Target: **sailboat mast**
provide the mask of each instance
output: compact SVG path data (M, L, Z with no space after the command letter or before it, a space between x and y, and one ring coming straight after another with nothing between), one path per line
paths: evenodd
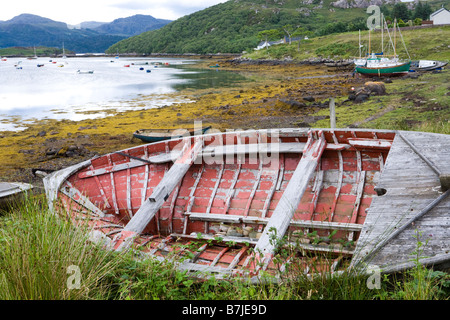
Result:
M381 52L384 56L384 25L383 20L384 22L384 16L382 12L381 15L381 20L380 24L381 32Z
M393 25L394 31L394 57L396 57L396 17L394 20L394 27Z
M361 34L359 29L359 56L361 60Z
M370 37L371 33L369 28L369 45L368 50L369 48L368 53L371 54L371 35Z

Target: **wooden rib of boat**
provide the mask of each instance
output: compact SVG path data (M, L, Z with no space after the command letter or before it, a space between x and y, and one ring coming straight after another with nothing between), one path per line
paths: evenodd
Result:
M13 204L20 199L21 196L27 191L31 190L34 187L30 184L15 182L0 182L0 208L5 208L9 205Z
M165 140L177 138L181 138L187 135L198 135L207 133L207 131L211 129L211 126L197 129L196 128L186 129L142 129L138 130L133 133L133 137L137 138L145 142L151 143Z
M414 228L419 227L428 240L423 252L426 264L444 264L450 262L448 225L450 204L449 173L450 139L449 135L378 130L334 129L277 129L219 133L168 140L139 146L95 158L43 177L50 209L77 223L88 223L92 228L92 238L115 250L138 248L141 255L162 260L173 259L178 268L194 272L214 273L216 277L241 276L258 276L264 271L276 275L288 271L293 262L307 274L324 271L336 272L366 263L388 269L412 267L411 256L417 242ZM279 240L286 237L288 243L297 244L287 260L276 260Z

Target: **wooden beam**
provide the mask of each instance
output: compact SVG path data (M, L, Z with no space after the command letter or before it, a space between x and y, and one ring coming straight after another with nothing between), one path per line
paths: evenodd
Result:
M218 222L240 224L240 223L249 224L256 224L267 225L271 218L264 218L253 216L246 217L241 215L219 214L211 214L191 212L184 213L192 220ZM361 224L351 223L344 223L324 221L298 220L291 220L288 226L301 228L322 229L342 230L351 231L361 231L363 226Z
M201 156L226 156L235 155L256 154L260 153L265 155L269 153L302 153L305 143L295 142L288 143L269 143L251 144L227 145L207 147L201 152ZM179 151L172 150L165 153L150 157L147 159L143 158L139 160L136 160L140 158L128 156L130 161L114 165L111 163L107 168L92 169L88 171L80 172L77 176L82 179L129 169L146 165L166 163L173 161L181 154ZM350 147L350 144L327 144L327 150L344 150ZM117 153L125 157L126 153Z
M261 253L266 261L263 263L268 264L276 248L276 241L273 241L273 236L277 240L281 239L284 235L299 204L306 190L310 180L321 158L323 152L326 146L326 141L322 131L319 131L318 138L313 138L311 130L308 134L308 141L303 152L303 155L279 202L255 248L255 253ZM272 234L275 230L276 234Z
M146 200L133 217L125 227L121 235L115 238L115 250L121 250L125 248L122 245L125 239L133 235L137 235L141 233L167 199L174 188L178 185L197 157L203 145L203 141L201 137L197 137L194 145L190 147L190 138L185 138L185 146L182 154L165 175L158 185L153 191L152 195Z

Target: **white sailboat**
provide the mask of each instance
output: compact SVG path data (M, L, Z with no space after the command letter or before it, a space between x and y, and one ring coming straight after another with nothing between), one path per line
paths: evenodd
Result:
M65 59L67 58L65 52L64 41L63 44L63 54L62 58Z
M376 53L371 50L371 38L370 40L371 33L369 29L369 41L368 54L365 59L360 58L359 60L355 60L356 72L368 76L390 76L407 74L410 68L411 62L408 51L405 46L406 53L408 54L409 60L400 60L396 51L396 29L397 27L401 37L401 32L397 25L396 20L394 22L393 33L394 31L394 41L393 43L386 22L383 18L384 25L381 29L382 32L381 53ZM389 56L384 56L384 27L388 31L388 35L393 49L393 55Z

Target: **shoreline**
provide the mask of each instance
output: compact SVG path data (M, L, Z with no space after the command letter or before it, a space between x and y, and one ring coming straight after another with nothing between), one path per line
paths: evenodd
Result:
M347 73L333 73L321 64L303 64L291 63L237 64L225 59L215 60L198 60L197 67L208 68L212 61L220 64L220 69L245 73L254 76L256 80L230 87L199 89L185 89L170 95L186 98L194 102L180 103L158 108L116 113L106 117L79 121L65 120L42 120L19 132L6 131L0 133L0 145L3 151L0 157L0 180L31 183L40 189L43 181L32 173L36 170L47 171L58 170L96 156L139 145L144 143L132 137L134 130L146 128L183 128L192 127L195 121L202 121L203 126L210 126L221 131L228 129L254 129L300 127L329 127L329 117L328 102L331 97L335 98L338 107L347 108L356 114L354 119L342 121L343 117L338 113L338 126L351 126L381 111L364 106L364 113L358 110L359 106L346 106L345 101L352 88L361 86L371 79L354 77Z

